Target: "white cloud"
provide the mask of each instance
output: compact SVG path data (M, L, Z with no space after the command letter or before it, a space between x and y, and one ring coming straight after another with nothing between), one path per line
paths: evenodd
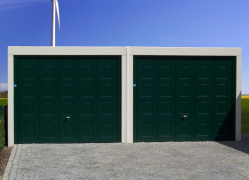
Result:
M46 1L50 1L48 0L1 0L0 3L0 5L6 5L20 3L26 3L33 2L33 3L37 2Z
M50 0L0 0L0 10L4 10L13 9L19 8L24 6L29 5L32 3L43 2L48 2L48 3L52 1Z
M44 2L51 3L52 5L51 0L0 0L0 11L3 10L13 9L20 8L24 6L31 5L31 4ZM58 0L59 4L60 2L61 1L66 1L64 0ZM69 0L67 1L71 1L73 0Z
M8 84L6 83L0 83L0 91L3 91L8 90Z

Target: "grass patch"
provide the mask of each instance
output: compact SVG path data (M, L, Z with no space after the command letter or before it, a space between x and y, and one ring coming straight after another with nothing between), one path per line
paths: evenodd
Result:
M0 151L1 153L3 146L4 148L5 143L5 139L4 124L4 115L0 113Z
M5 108L1 108L0 113L0 153L5 145L5 123L4 116L4 112L1 111ZM8 101L8 99L6 98L0 98L0 104L2 107L7 105Z
M241 132L244 133L249 133L249 99L242 99L241 102Z
M6 98L0 98L0 103L3 107L7 105L8 103L8 99Z

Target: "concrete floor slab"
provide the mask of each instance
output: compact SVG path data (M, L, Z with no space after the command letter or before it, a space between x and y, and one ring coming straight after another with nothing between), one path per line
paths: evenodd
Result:
M249 179L249 135L243 135L241 142L170 142L122 144L121 143L105 144L39 144L17 145L12 154L7 167L10 169L4 174L4 179L192 179L232 179L236 180L243 179Z

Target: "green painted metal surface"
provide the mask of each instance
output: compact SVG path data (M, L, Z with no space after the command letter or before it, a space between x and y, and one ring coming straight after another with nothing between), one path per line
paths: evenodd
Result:
M15 138L17 143L65 143L88 142L120 142L121 138L121 129L120 114L121 110L120 83L120 57L71 57L31 57L15 57L15 73L19 74L15 76L15 82L18 86L15 89L15 112L19 115L14 117L18 125L15 128Z
M100 59L98 63L98 88L99 86L98 94L98 116L99 114L98 121L98 141L103 142L117 142L117 129L118 123L117 125L118 110L117 106L118 102L118 86L117 81L118 83L117 76L117 60L108 60Z
M63 60L65 59L60 59L59 62L59 116L59 142L62 143L69 143L78 142L78 119L77 114L78 108L77 104L78 104L77 100L78 98L77 93L78 89L77 78L78 74L77 69L77 60L71 59Z
M137 115L138 119L136 127L137 129L137 141L175 141L175 61L171 60L139 59L136 66L137 68L137 86L135 87L137 90L136 96L137 98Z
M212 139L212 129L213 125L212 116L212 108L213 104L212 97L213 86L212 79L212 74L213 70L212 65L213 61L209 59L205 60L196 60L195 63L195 109L194 107L195 113L195 140L198 141L211 141Z
M176 94L176 141L193 141L194 139L194 105L195 107L194 100L194 86L195 88L194 81L194 60L186 60L178 59L180 60L176 60L176 87L175 85ZM185 119L184 116L188 116Z
M176 103L175 98L176 93L175 90L176 79L175 68L176 64L174 60L170 59L167 60L161 59L157 61L157 95L156 97L158 102L157 103L157 141L174 141L176 136L175 131L175 120L176 116L175 103Z
M227 59L217 60L213 62L213 86L214 84L213 91L213 139L216 140L234 140L234 128L235 130L234 121L234 111L232 107L234 106L234 102L232 98L233 93L233 89L230 87L234 87L234 84L232 82L233 78L232 69L232 60L228 58Z
M38 83L38 60L34 59L23 59L19 61L19 72L18 76L20 84L19 83L18 90L19 88L18 95L18 116L19 120L18 125L18 132L19 142L22 143L34 143L39 142L39 120L38 122L39 117L38 98L38 88L39 90Z
M39 60L39 77L38 75L39 88L38 93L39 91L39 96L37 101L39 102L39 128L40 142L43 143L54 143L58 142L59 137L58 132L58 126L59 128L58 119L58 110L59 106L58 101L58 93L59 89L58 84L58 61L54 59L43 59Z
M199 141L222 140L235 140L235 66L234 57L134 57L134 82L137 86L134 86L134 142L159 141Z
M98 130L98 75L97 73L98 69L98 64L97 60L85 59L84 60L80 59L78 62L78 70L79 74L78 79L79 90L78 94L79 102L78 100L79 106L81 108L79 112L79 142L97 142L98 140L97 134Z
M138 105L137 110L138 121L137 125L138 131L138 141L143 141L141 142L150 141L156 141L156 130L157 126L156 117L157 101L156 103L157 98L156 97L157 93L156 92L157 88L156 83L157 83L156 78L156 74L157 62L152 59L139 59L137 68L138 72L138 82L137 91L138 91L137 95L138 99L137 101Z

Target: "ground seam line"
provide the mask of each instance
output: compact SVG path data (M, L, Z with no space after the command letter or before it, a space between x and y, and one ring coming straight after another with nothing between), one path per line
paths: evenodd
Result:
M13 149L11 153L11 155L7 164L7 166L4 173L2 180L9 179L11 171L13 166L13 162L16 156L17 149L17 145L14 145Z

